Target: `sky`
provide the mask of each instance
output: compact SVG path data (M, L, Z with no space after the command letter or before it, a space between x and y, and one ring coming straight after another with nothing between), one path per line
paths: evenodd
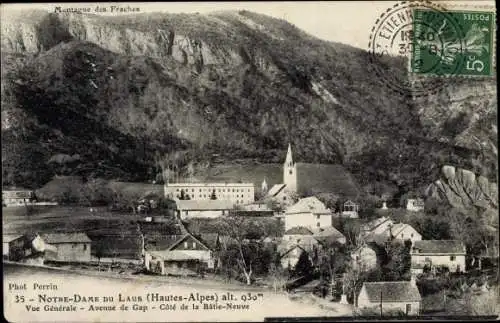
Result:
M194 2L144 3L138 2L118 3L66 3L58 4L54 3L22 4L16 4L2 5L2 11L9 7L13 9L22 8L35 8L53 12L56 6L67 8L71 7L76 8L102 6L127 6L139 8L140 12L198 13L207 13L222 10L247 10L260 13L287 20L306 32L322 39L351 45L360 48L367 49L371 30L377 19L382 13L398 2L394 1L323 1L275 2L271 1L259 2ZM455 1L455 3L468 4L485 4L494 6L494 1Z

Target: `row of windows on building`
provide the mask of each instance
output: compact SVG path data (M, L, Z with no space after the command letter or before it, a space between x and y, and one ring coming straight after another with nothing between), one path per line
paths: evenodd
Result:
M201 189L200 187L199 192L201 192L206 191L211 193L212 192L216 189L211 188L207 188ZM235 189L233 188L232 190L230 189L227 190L227 192L245 192L245 190L243 189ZM189 190L187 187L186 189L182 188L177 188L176 191L179 192L182 190L186 191L184 192L189 192ZM226 192L226 190L224 189L219 188L215 191L220 192ZM195 192L195 189L191 189L191 192ZM248 193L250 193L252 189L248 189Z
M211 198L212 195L210 193L209 195L205 194L200 194L199 193L198 198ZM221 195L220 197L225 199L227 198L231 198L231 196L229 195ZM243 198L245 197L242 193L241 195L238 194L234 197L239 198ZM217 194L216 197L218 197ZM194 195L193 197L195 197Z
M234 203L239 204L243 204L246 202L243 200L236 200L236 202ZM248 201L247 203L251 203L253 201L249 200Z
M77 248L80 244L76 243L73 243L72 246L73 249ZM83 250L86 251L87 249L87 244L83 244Z

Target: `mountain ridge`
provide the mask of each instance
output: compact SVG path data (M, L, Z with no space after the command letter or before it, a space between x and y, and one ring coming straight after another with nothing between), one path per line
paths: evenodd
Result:
M282 153L289 141L294 144L294 152L303 162L343 163L366 184L370 181L389 182L393 185L409 184L413 190L431 181L443 163L474 169L488 176L496 173L494 130L478 126L481 122L495 125L496 104L492 80L479 81L474 91L469 80L454 80L445 86L445 95L436 95L414 101L396 94L379 83L371 72L369 54L361 49L312 37L285 21L245 11L204 15L188 14L142 14L140 18L89 16L81 14L49 14L30 22L26 19L2 24L2 77L2 122L2 134L15 133L7 144L8 148L18 141L31 147L6 155L8 183L21 175L12 168L31 153L33 140L19 139L28 122L32 122L32 138L45 134L46 151L40 151L43 184L49 173L74 172L99 168L101 163L124 170L105 175L130 180L152 179L159 171L156 161L159 155L188 150L195 162L212 160L212 154L221 154L225 163L235 158L256 158L262 162L281 162ZM79 165L46 165L53 155L59 153L71 155L87 150ZM396 57L373 63L404 73L404 62ZM472 105L448 104L461 92L473 96ZM465 140L473 135L488 143L487 154L478 158L482 146ZM25 122L10 122L10 127L4 127L4 117L8 113ZM456 128L452 122L459 122L463 129L449 133L443 130ZM23 64L11 58L15 55L29 56ZM75 122L83 127L80 132L70 129ZM79 143L76 149L71 149L69 142ZM451 110L455 111L451 119L446 112ZM114 137L124 139L116 144ZM50 145L48 140L60 142Z

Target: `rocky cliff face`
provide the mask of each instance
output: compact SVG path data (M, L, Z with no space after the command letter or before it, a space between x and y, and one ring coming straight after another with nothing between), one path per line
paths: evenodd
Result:
M496 106L494 81L462 82L451 81L442 94L412 102L390 91L366 68L369 62L367 53L359 49L314 38L284 21L244 11L197 15L147 14L111 17L76 14L23 13L2 18L2 124L4 168L14 169L27 164L25 171L4 174L9 182L24 176L35 166L47 174L56 171L46 165L54 154L82 155L81 164L64 167L70 174L105 168L107 176L123 178L124 174L137 173L136 180L148 177L156 155L186 149L204 160L215 153L226 162L236 158L253 158L265 162L281 162L287 143L291 140L298 160L308 162L344 163L364 181L376 180L422 184L434 176L441 162L479 168L487 177L496 174ZM403 71L405 63L396 59L388 62L396 72ZM36 161L22 162L33 154L39 156Z
M429 196L450 204L453 207L464 209L469 209L474 206L485 209L490 208L498 209L498 188L497 183L491 182L483 176L477 176L471 171L446 165L442 167L441 178L436 181L428 187L427 194Z

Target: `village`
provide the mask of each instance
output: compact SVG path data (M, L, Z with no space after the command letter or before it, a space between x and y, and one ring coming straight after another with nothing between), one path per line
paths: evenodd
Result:
M55 201L38 201L34 191L17 189L2 191L3 212L17 209L21 215L4 216L3 259L10 262L136 277L154 277L205 284L232 284L236 289L269 290L288 293L292 297L309 297L317 302L347 308L354 315L479 315L488 313L488 308L495 305L497 260L469 253L465 242L452 235L439 231L439 220L425 214L427 206L424 196L409 195L398 205L387 199L369 212L363 209L352 178L339 176L338 165L296 163L289 143L282 169L282 183L269 183L264 177L259 188L252 182L166 182L161 193L144 192L143 196L132 204L134 214L119 218L112 215L101 206L79 207L85 214L80 225L61 227L55 222L50 225L52 214L38 219L32 210L38 208L64 208ZM324 197L332 191L332 184L342 182L346 185L338 185L344 198L333 202ZM9 220L14 222L23 217L23 225L9 227ZM67 208L63 212L65 217L72 217Z

